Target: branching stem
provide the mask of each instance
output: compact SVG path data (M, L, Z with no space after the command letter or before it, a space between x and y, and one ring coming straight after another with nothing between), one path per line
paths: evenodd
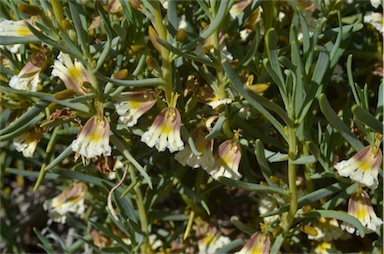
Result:
M161 46L161 50L160 52L162 60L162 76L165 82L164 87L166 100L169 106L170 105L172 97L173 88L172 83L172 68L169 50ZM160 5L158 1L151 1L153 8L154 14L154 20L153 25L157 33L159 38L167 42L167 31L165 26L163 22L163 18Z

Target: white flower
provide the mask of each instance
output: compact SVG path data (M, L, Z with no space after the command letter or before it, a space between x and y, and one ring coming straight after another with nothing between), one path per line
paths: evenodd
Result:
M58 59L54 61L53 72L52 70L52 75L60 78L64 83L67 88L75 90L78 94L84 95L87 93L87 89L83 86L85 82L92 83L92 80L90 75L83 65L79 61L75 60L73 63L69 55L64 53L60 52Z
M378 12L366 12L366 14L364 17L364 23L366 23L370 24L374 27L381 33L384 33L384 29L383 22L384 24L383 14Z
M370 0L371 5L376 9L382 4L382 0Z
M160 0L160 2L164 9L167 9L168 7L168 0Z
M340 229L339 224L337 220L333 218L327 218L321 217L319 220L314 223L313 227L316 231L317 235L308 235L308 239L312 240L328 242L341 238L345 232Z
M160 113L155 119L149 130L144 133L141 138L141 141L145 143L150 147L155 147L160 151L164 151L167 147L171 153L177 151L184 149L184 144L180 136L181 117L179 111L174 107L168 107L163 109Z
M22 44L13 44L11 45L0 45L0 48L7 50L11 51L10 52L15 54L18 53L19 49L21 45ZM21 61L20 54L17 54L17 57L19 61Z
M39 76L41 71L45 68L46 62L46 57L44 53L40 52L36 52L33 56L31 60L23 67L19 73L11 78L9 82L9 86L15 89L19 90L32 91L38 91L38 86L40 82L40 78Z
M230 238L226 236L224 236L218 231L216 227L210 225L206 222L200 221L196 221L196 236L198 240L198 243L197 241L198 246L199 254L214 253L220 248L227 244L231 242Z
M365 228L365 233L367 234L371 233L376 232L383 223L382 219L377 217L374 210L369 196L367 192L366 192L359 186L357 190L354 192L349 200L348 207L348 213L358 219L362 224ZM341 226L342 229L352 234L356 231L356 235L360 235L362 234L351 225L351 224L344 222Z
M335 253L335 247L333 243L332 242L328 242L324 241L325 242L314 242L314 245L311 250L311 253L318 254L324 254Z
M232 140L228 140L222 143L218 148L217 158L214 166L205 170L216 180L221 176L237 180L242 176L238 171L239 165L241 158L241 149L239 144L236 138Z
M74 184L72 188L64 191L53 199L45 201L43 205L44 209L48 211L49 216L56 222L64 224L66 221L66 215L68 212L72 212L80 216L84 214L85 208L85 203L84 205L85 197L87 190L87 186L83 183Z
M110 127L109 123L106 117L94 116L89 119L80 132L77 139L73 140L72 145L72 149L79 154L86 158L91 158L102 155L107 156L111 156L111 146L109 145Z
M269 254L270 252L270 244L271 242L269 237L267 233L257 232L250 237L250 238L239 252L236 252L236 254L246 254L250 253L265 254Z
M25 22L31 23L30 22L32 21L28 20L23 20L15 21L3 19L0 19L0 34L3 36L14 36L19 37L32 36L33 34L29 29L26 24Z
M266 214L278 208L278 204L275 198L274 199L271 195L267 194L260 197L259 202L258 210L261 216L262 215ZM266 222L270 223L277 219L281 218L280 217L279 215L275 215L273 216L263 217L264 222Z
M372 189L376 189L379 183L378 178L378 173L382 160L382 154L380 149L373 147L367 146L362 149L353 156L347 161L344 160L338 163L334 166L338 172L340 176L348 177L357 182Z
M38 86L40 82L39 72L35 73L37 74L31 76L27 76L17 75L12 76L12 77L9 82L9 86L17 90L33 91L37 91L38 90Z
M207 140L205 137L208 133L201 128L197 128L191 135L196 148L200 155L197 155L193 153L190 146L186 145L185 149L179 152L175 155L175 159L184 166L188 165L193 168L201 167L206 170L211 167L215 164L215 160L213 154L213 140Z
M217 86L213 85L212 86L212 87L207 86L203 86L195 87L193 88L194 96L195 96L197 100L210 106L214 109L221 105L225 104L229 104L233 101L231 100L233 99L229 98L220 99L218 95L219 93ZM224 98L225 94L221 96Z
M161 239L158 239L156 234L152 234L148 236L149 240L149 245L150 245L152 250L155 250L163 246L164 245Z
M232 99L228 98L223 99L219 99L216 95L215 97L211 98L211 100L207 102L208 105L212 107L212 109L216 109L217 107L221 105L230 104L232 101Z
M125 92L118 96L116 99L119 103L115 104L116 111L119 115L119 120L125 124L129 127L131 127L135 125L140 117L149 110L150 110L157 101L155 91L147 89L149 90L145 90Z
M231 7L229 12L232 19L236 19L243 11L252 1L250 0L241 0L239 1L238 1Z
M44 135L43 134L42 130L38 128L35 128L25 133L20 136L15 138L13 141L15 148L18 152L22 152L24 157L31 158L32 158L35 151L38 143L42 137Z

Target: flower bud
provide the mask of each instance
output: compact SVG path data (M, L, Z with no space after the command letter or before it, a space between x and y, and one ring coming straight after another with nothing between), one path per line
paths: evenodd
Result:
M39 7L25 4L20 4L22 3L18 4L18 9L25 14L32 16L40 15L41 11Z

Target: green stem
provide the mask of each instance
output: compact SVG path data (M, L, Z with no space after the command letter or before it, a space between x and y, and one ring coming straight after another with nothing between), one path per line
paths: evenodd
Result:
M172 68L169 50L165 47L161 47L161 52L160 52L162 60L162 75L165 82L164 87L166 100L169 106L171 105L173 88L172 85ZM167 42L167 31L163 22L163 17L161 11L160 3L157 1L150 1L153 7L154 22L152 23L157 33L159 38Z
M60 126L59 126L54 129L48 144L46 150L46 155L43 164L42 164L38 178L36 182L33 190L36 192L44 179L47 171L46 168L46 167L48 163L51 158L58 136L58 131L60 130Z
M153 253L149 244L148 233L148 223L146 211L143 198L142 192L140 188L140 185L135 185L134 190L136 194L136 201L138 209L141 227L141 229L144 233L144 239L145 237L144 243L140 246L141 252L142 253ZM136 173L134 168L130 163L129 168L129 172L131 176L131 179L137 179Z
M311 175L311 170L314 166L314 164L305 164L305 173L304 171L306 185L306 189L308 192L309 193L313 192L313 183L310 177ZM309 156L310 154L309 150L308 149L307 145L304 145L303 148L303 155L305 156Z
M288 179L290 194L291 194L290 207L285 221L284 222L284 230L286 234L287 234L291 226L295 216L297 210L298 204L298 198L296 181L297 169L297 165L292 163L295 160L297 151L296 134L296 128L290 127L289 126L288 131L289 148L288 171Z

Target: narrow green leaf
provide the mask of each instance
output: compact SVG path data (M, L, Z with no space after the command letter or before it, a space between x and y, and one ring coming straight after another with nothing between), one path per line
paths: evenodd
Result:
M310 212L303 215L306 217L314 217L321 218L319 217L331 218L343 221L352 225L359 231L361 237L364 238L365 234L365 230L363 226L359 220L353 216L352 216L346 212L342 211L322 210L314 210Z
M266 182L271 186L275 186L275 185L270 178L273 174L272 175L272 171L265 156L264 147L262 142L260 141L262 140L257 139L256 142L256 147L255 152L258 164L259 164L260 168Z
M95 96L96 95L92 93L88 93L90 94L76 96L76 97L65 100L67 102L72 104L75 103L79 103L79 102L83 103L93 99Z
M55 250L53 244L50 243L41 233L37 228L33 228L33 230L35 233L37 237L38 237L42 244L39 246L41 247L48 253L55 253Z
M113 84L115 84L121 86L132 86L136 87L155 86L162 85L165 83L163 79L159 78L152 78L137 80L119 80L110 78L103 75L97 72L96 74L95 72L95 77L103 81L110 82Z
M342 56L347 48L348 48L348 44L350 43L351 38L350 34L343 35L340 47L336 47L332 41L329 41L329 42L325 44L325 46L328 51L330 51L330 70L333 70L338 62L339 62L339 60ZM330 74L331 74L331 72L327 72Z
M99 230L104 233L110 238L116 241L119 245L121 247L128 253L131 253L131 249L129 247L121 238L122 237L117 236L111 231L109 229L105 227L101 224L91 219L91 220L88 221Z
M60 37L64 42L66 44L66 48L70 48L71 50L71 51L70 55L74 57L78 60L84 65L86 66L86 62L83 58L83 55L80 49L79 48L72 40L65 31L61 31L58 33Z
M239 68L247 66L251 61L256 54L257 54L257 50L259 46L260 36L260 30L258 29L256 29L254 38L253 39L252 43L245 56L241 59L236 68L236 72L237 70L238 72Z
M133 10L130 3L128 2L130 1L121 1L121 3L123 10L125 18L127 18L127 19L129 22L131 24L135 22L134 17Z
M300 113L300 109L303 107L305 95L306 97L306 92L304 88L304 84L308 84L310 83L307 76L305 71L305 67L303 62L303 58L300 47L300 44L298 40L297 28L295 25L291 25L290 33L291 49L291 57L292 63L295 67L294 69L292 68L293 73L291 73L293 81L290 87L288 82L286 82L287 88L287 93L292 99L291 104L291 108L293 108L295 117L301 116ZM298 15L296 10L295 18ZM289 76L287 74L287 79Z
M232 241L229 243L218 249L214 252L214 254L229 253L233 253L233 251L232 250L244 244L244 240L242 239L237 239L233 241Z
M147 182L150 188L152 189L152 184L151 180L149 176L145 170L136 160L131 154L124 144L118 137L117 135L111 135L110 138L111 141L116 147L125 157L139 172Z
M22 115L7 126L4 128L0 130L0 136L2 136L9 133L14 131L19 128L23 126L33 119L37 117L41 119L43 119L44 115L44 110L48 105L49 103L45 101L39 101L38 103L33 106L29 107L26 112L22 114Z
M304 83L308 83L305 71L305 67L303 61L303 59L299 45L298 37L296 29L297 28L293 26L290 31L291 37L291 55L292 63L297 67L296 70L297 70L296 75L299 79L303 79Z
M45 157L43 161L42 165L40 169L40 173L38 178L33 189L34 191L38 190L38 189L45 177L47 171L46 170L47 163L51 160L57 140L59 135L58 134L61 127L55 127L50 137L49 138L48 144L47 144L45 152Z
M20 90L13 89L9 87L0 87L0 90L6 92L18 94L30 97L34 97L38 98L42 100L56 103L60 105L66 106L75 110L90 114L89 113L89 108L85 105L81 103L75 103L72 99L66 100L59 100L55 98L53 94L49 93L35 92ZM94 94L90 95L87 95L86 99L87 98L94 97Z
M213 127L211 132L207 135L204 137L209 140L215 138L221 134L222 127L225 122L226 118L224 115L221 115L218 119Z
M230 220L233 224L236 227L243 232L248 234L251 235L254 233L255 233L255 229L252 227L241 222L237 216L231 216Z
M195 39L186 45L180 50L183 51L188 51L193 48L201 41L206 39L212 34L216 31L217 31L219 27L224 20L225 17L227 13L227 9L229 1L220 1L220 5L216 15L214 19L207 29L206 29Z
M93 176L76 171L72 171L67 169L52 169L51 172L57 174L61 177L83 181L87 183L94 184L98 186L103 186L106 184L113 188L114 184L111 182L98 177ZM83 166L82 166L83 168L85 167Z
M65 53L72 55L78 59L82 59L82 58L81 54L80 56L76 54L76 51L74 51L63 46L61 42L58 42L41 33L38 31L32 26L27 23L26 23L28 27L34 35L42 41Z
M224 61L223 66L225 71L232 84L239 94L240 94L257 110L267 119L268 119L286 141L288 141L286 134L283 127L279 121L272 115L261 105L249 95L247 91L244 88L242 83L239 79L229 63Z
M315 55L315 53L317 54L316 50L319 34L321 30L324 25L322 25L326 22L326 18L324 17L320 19L319 20L315 26L312 37L312 42L308 51L304 53L307 58L306 62L305 63L305 69L306 73L310 73L313 63L313 59Z
M151 216L150 217L157 220L170 221L187 221L189 218L189 216L184 214L174 214L164 213L157 211L155 213L151 214Z
M356 87L353 80L352 69L352 54L350 54L347 59L347 66L346 64L347 69L348 83L349 85L355 100L356 104L360 105L361 104L358 92L357 93Z
M11 110L8 108L6 108L4 107L1 112L0 119L0 126L5 126L11 115Z
M57 32L55 28L53 26L50 19L43 14L42 19L43 22L41 23L42 22L35 22L35 26L39 29L40 32L48 37L52 38L56 38L57 36ZM46 22L43 21L48 21Z
M168 32L169 30L168 37L168 41L172 44L174 41L174 36L176 35L178 26L179 26L178 22L177 7L177 1L175 0L168 0L167 16L168 18Z
M311 46L310 37L308 26L304 17L303 12L296 10L296 13L299 15L301 27L301 31L303 35L303 52L305 56L307 55Z
M249 183L231 179L229 178L223 177L219 177L219 182L236 187L236 188L251 191L259 191L257 192L263 191L272 193L276 193L285 196L289 196L289 194L283 189L276 187L262 185L253 183Z
M5 167L5 172L16 175L20 175L33 178L38 178L39 172L34 171L24 170L13 168L11 168L7 167L6 169ZM48 173L45 175L45 179L57 180L61 178L60 177L58 174L52 173Z
M47 228L47 230L50 234L50 238L53 238L55 242L58 242L60 246L62 251L64 252L62 253L68 253L66 244L65 243L63 238L57 233L53 230L49 228Z
M312 142L314 141L306 141L305 143L308 148L310 152L315 158L316 160L320 160L319 159L321 156L320 150L318 146L317 145Z
M21 126L12 132L5 134L0 136L0 142L4 142L5 141L10 140L25 133L35 125L36 125L40 122L44 115L43 113L38 115L25 124Z
M247 89L245 91L247 92L250 97L251 97L261 105L266 108L274 112L280 116L284 121L288 127L293 127L294 125L293 121L289 118L287 113L285 110L275 103L272 102L263 96L261 96Z
M288 159L288 154L283 153L279 152L272 152L266 149L265 148L265 153L266 157L270 163L277 162L287 161Z
M356 105L352 106L352 111L356 119L362 123L368 126L379 133L383 134L383 128L384 128L383 124L368 112L360 106L359 105Z
M274 28L270 28L272 29L269 29L265 37L265 43L269 61L270 61L270 68L268 68L268 70L269 74L273 73L276 75L271 75L275 82L278 86L281 92L281 94L286 96L286 89L284 85L284 80L282 71L280 66L277 49L277 34ZM263 64L266 65L266 63Z
M202 153L197 149L192 137L189 137L188 139L188 143L194 155L198 156L202 156Z
M341 183L337 182L339 183L336 183L321 189L319 189L302 197L298 199L298 209L299 209L304 206L307 205L314 203L320 200L321 199L333 194L337 193L347 188L348 184ZM261 217L267 217L282 213L288 211L289 207L289 203L277 209L264 215L261 215Z
M0 45L6 45L23 44L32 43L36 43L40 42L40 39L35 36L25 36L21 37L9 36L0 36Z
M288 100L287 97L286 92L283 92L280 88L280 79L276 72L274 70L269 59L265 58L264 60L263 58L263 64L266 69L268 73L271 77L273 80L277 85L278 86L281 93L282 99L283 97L284 104L286 104L285 102L289 101Z
M196 1L199 5L202 10L204 11L204 15L211 20L212 20L212 14L210 10L210 7L208 6L208 2L204 0L196 0Z
M120 187L113 195L114 204L117 206L117 210L119 211L117 214L120 218L119 222L114 220L114 223L119 224L120 224L119 228L121 228L123 232L126 231L124 228L123 224L121 224L121 221L125 221L125 220L129 219L134 223L138 223L137 212L134 208L133 204L130 199L129 195L128 195L123 198L119 198L121 192L119 191ZM107 191L109 191L108 186L105 187L107 187ZM113 218L113 216L110 217Z
M310 155L308 156L304 156L300 157L297 159L291 162L293 164L308 164L315 163L317 161L315 157L316 156Z
M191 54L186 53L177 48L173 47L172 45L165 41L157 37L156 40L158 43L173 53L179 56L183 57L192 61L197 61L209 66L215 66L215 63L212 61L202 58L196 56Z
M354 135L346 125L341 121L333 110L324 94L320 94L320 108L325 117L331 125L333 127L338 130L343 137L351 144L353 148L357 151L361 150L364 146Z
M343 190L337 195L329 200L321 206L322 209L327 210L331 210L343 203L346 202L356 189L358 183L355 182L348 187Z
M341 18L340 12L338 12L339 29L337 37L335 43L332 48L330 52L330 56L331 62L336 58L335 56L341 45L343 34L343 28ZM330 65L333 66L333 64Z
M380 113L378 112L382 113L383 108L384 104L384 98L383 100L384 94L384 79L380 84L378 91L378 95L377 108L377 112L376 114Z
M342 29L343 34L356 32L360 30L364 27L364 24L360 23L355 23L357 24L347 25L343 26ZM340 31L340 27L334 27L336 28L332 28L323 32L319 35L319 39L324 39L324 38L338 35Z
M298 116L300 116L298 122L300 123L305 119L306 115L311 107L314 100L319 97L319 96L323 89L323 79L326 72L328 70L329 58L328 54L324 53L325 52L320 52L314 71L313 77L312 78L311 85L303 103L302 107Z
M47 171L53 168L60 163L69 156L73 153L73 151L71 145L69 145L61 152L59 156L55 157L55 159L50 162L45 168L45 171Z
M103 20L102 24L105 31L106 31L107 39L104 45L103 46L103 50L97 60L96 66L93 71L93 72L97 72L99 69L103 64L112 46L112 41L113 37L111 29L109 25L108 20L105 14L101 9L101 7L102 6L98 5L98 11Z
M276 254L280 253L280 249L282 244L284 241L284 236L285 235L282 234L278 235L273 244L270 250L270 254Z
M89 39L87 31L86 18L85 11L84 13L83 5L80 4L76 1L69 1L69 7L71 14L72 19L77 36L78 40L78 42L81 46L82 51L84 52L86 56L89 56Z

